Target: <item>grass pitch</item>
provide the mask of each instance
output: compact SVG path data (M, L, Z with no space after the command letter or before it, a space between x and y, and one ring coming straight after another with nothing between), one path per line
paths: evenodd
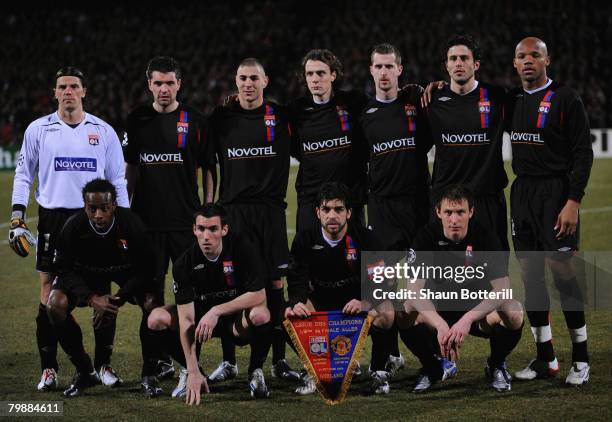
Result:
M425 395L417 396L409 392L417 377L418 363L401 344L408 366L392 382L390 395L381 397L367 395L368 383L365 377L354 382L344 403L333 407L326 406L318 396L298 397L292 394L294 385L272 379L269 375L269 359L265 371L272 393L270 399L256 402L250 399L246 378L248 348L238 349L239 378L212 388L213 393L204 397L202 406L189 408L180 401L168 397L177 380L170 380L162 383L166 395L156 400L146 400L140 395L139 382L141 360L138 333L140 312L137 307L126 304L119 313L113 364L126 383L121 387L113 390L101 386L90 389L84 397L65 401L60 392L38 393L35 388L40 376L39 361L35 338L35 319L39 298L39 281L34 269L34 257L18 258L3 241L0 247L0 316L0 401L64 401L64 418L71 420L144 420L348 420L472 420L476 419L563 420L577 419L592 420L612 420L612 345L609 341L612 311L588 312L589 343L592 365L591 382L581 388L567 388L561 385L571 363L571 344L560 312L552 313L555 344L562 375L559 379L524 383L514 382L512 391L506 394L495 393L483 377L483 365L488 353L488 341L471 337L464 346L457 376ZM582 251L611 250L612 232L609 227L612 216L612 160L600 159L595 162L582 209ZM522 340L507 362L512 372L521 369L536 353L529 327L525 327ZM215 340L203 349L201 361L205 370L211 371L221 359L219 342ZM0 200L8 220L13 172L0 172ZM76 309L75 316L82 326L87 351L93 352L93 335L90 323L90 309ZM291 239L294 233L295 219L295 194L293 187L296 171L293 167L288 196L287 220ZM59 356L61 390L70 382L74 369L61 350ZM367 368L370 352L368 343L361 359L362 367ZM298 367L300 363L289 348L286 354L292 366ZM36 207L31 200L29 218L36 216ZM0 230L8 231L8 225L0 222ZM169 289L166 293L167 302L173 301Z

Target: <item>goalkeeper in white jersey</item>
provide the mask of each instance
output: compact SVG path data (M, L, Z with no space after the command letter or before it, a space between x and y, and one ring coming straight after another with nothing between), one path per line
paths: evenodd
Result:
M26 130L16 169L12 194L12 210L8 244L20 256L24 257L28 255L32 246L37 243L36 254L36 267L40 280L40 303L36 320L37 324L36 336L41 362L42 376L37 390L45 391L57 388L57 338L47 316L46 306L55 274L53 259L57 237L66 220L76 211L83 208L82 189L87 182L95 178L104 178L111 181L118 191L118 206L129 207L124 170L124 165L120 142L114 129L104 121L84 111L83 102L86 95L84 75L78 68L64 67L56 73L53 93L58 105L57 111L32 122ZM113 328L96 333L97 355L102 380L110 386L119 381L109 364L114 332ZM26 224L26 209L32 185L36 177L38 181L35 198L39 205L38 238L33 235Z

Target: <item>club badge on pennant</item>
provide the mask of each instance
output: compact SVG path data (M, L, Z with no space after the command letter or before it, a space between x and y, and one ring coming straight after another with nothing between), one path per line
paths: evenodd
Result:
M364 313L357 315L347 315L339 311L330 311L326 312L315 312L308 318L290 318L285 320L284 324L297 350L301 360L309 374L316 380L317 389L327 404L332 405L341 403L345 398L364 344L368 334L373 317Z

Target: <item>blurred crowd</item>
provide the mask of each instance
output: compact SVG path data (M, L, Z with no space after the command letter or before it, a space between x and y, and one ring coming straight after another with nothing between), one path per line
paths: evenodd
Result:
M100 4L71 9L51 2L44 6L22 3L5 6L0 18L0 94L0 146L19 145L29 122L56 109L52 96L55 72L62 66L73 65L85 71L87 86L86 110L103 118L121 134L129 111L150 98L146 85L145 71L148 60L155 55L173 55L183 67L183 84L179 98L208 113L234 90L235 68L242 58L252 56L262 59L271 80L266 96L282 103L305 92L297 76L301 58L310 48L327 48L335 52L344 65L345 75L343 87L373 92L368 66L371 47L379 42L389 42L398 46L403 55L404 72L401 82L422 84L447 77L442 67L446 39L455 33L470 32L480 43L484 53L477 79L499 84L508 88L519 83L512 65L515 44L525 36L536 35L547 42L552 60L548 75L578 90L583 99L593 128L612 126L612 108L605 92L612 93L612 58L605 51L612 40L612 5L582 1L552 1L470 0L462 2L447 2L439 0L366 0L254 1L227 0L220 1L168 3L132 2L126 5Z

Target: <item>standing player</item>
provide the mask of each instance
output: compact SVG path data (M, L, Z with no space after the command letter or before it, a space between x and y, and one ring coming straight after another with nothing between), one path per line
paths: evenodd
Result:
M429 148L428 130L419 105L419 95L398 98L398 82L403 69L401 63L401 55L395 47L389 44L376 45L371 54L370 72L375 83L376 97L368 103L361 117L361 123L369 148L369 177L368 224L383 242L385 250L406 250L420 227L426 224L429 210L428 204L429 192L429 173L426 154Z
M164 304L164 282L170 259L174 262L193 240L190 229L192 216L201 203L198 193L197 173L199 166L205 179L204 116L192 107L177 100L177 94L181 87L182 78L180 66L173 58L157 56L149 62L146 72L148 87L153 96L153 102L135 109L128 117L126 136L124 140L124 153L129 194L132 198L131 207L143 220L149 229L151 241L157 254L155 277L158 288L157 305ZM171 360L167 358L160 360L157 371L143 367L143 386L155 381L149 377L156 372L162 377L171 376L174 372ZM146 335L146 318L141 325L141 332ZM209 187L203 179L204 188L212 188L212 180Z
M430 105L426 110L436 150L433 170L432 185L433 195L452 184L462 184L469 188L475 196L475 209L474 220L491 232L498 234L503 250L509 250L507 231L507 213L505 197L503 191L508 182L504 167L502 154L503 132L503 117L505 94L504 89L475 80L475 73L480 67L481 50L470 35L456 35L447 40L445 66L450 78L450 84L434 92Z
M302 60L300 77L304 79L311 95L298 99L289 105L292 134L292 154L300 163L296 183L298 205L296 220L296 231L304 230L320 226L314 210L318 207L316 199L319 190L324 183L334 181L347 185L351 191L352 215L352 223L365 225L364 209L367 178L367 149L357 120L366 102L365 95L354 91L343 91L336 88L341 84L343 74L342 65L338 59L331 51L315 49L308 52Z
M293 241L290 258L290 268L288 276L289 307L285 311L285 316L295 316L306 317L315 311L341 310L347 314L355 314L368 310L370 304L361 301L361 252L366 250L375 251L381 249L373 238L373 233L360 224L352 224L352 211L349 200L349 191L346 186L333 182L323 184L319 191L316 212L320 224L316 227L300 230ZM397 333L392 329L394 317L392 306L385 312L373 311L375 316L370 332L373 343L371 365L370 370L372 374L372 389L375 394L388 394L390 374L386 367L393 341L393 337L397 338ZM304 385L296 389L296 393L302 395L313 394L316 390L315 380L306 374L303 378Z
M225 209L217 204L206 204L196 212L192 231L197 239L181 256L173 267L174 285L176 304L154 309L149 318L149 327L156 331L159 342L169 348L174 358L187 367L187 374L183 379L182 389L172 396L185 397L187 404L199 404L201 388L208 392L208 384L198 365L198 343L205 343L213 337L218 337L239 345L251 343L250 374L250 395L255 398L264 398L269 396L262 369L269 347L270 315L265 303L265 269L257 248L246 236L236 236L229 231Z
M284 110L277 105L264 99L263 92L269 81L261 62L253 58L246 58L239 64L236 75L236 83L238 90L238 101L232 101L229 106L216 108L211 117L210 158L209 166L212 170L217 160L220 168L219 202L227 208L232 230L238 233L246 233L252 236L261 250L267 271L266 282L267 304L270 310L272 324L274 328L273 337L272 375L287 379L297 378L300 374L290 369L285 359L285 337L282 325L284 297L282 278L285 274L288 266L287 234L284 202L288 183L290 142L287 119ZM224 343L223 363L209 377L213 382L235 377L237 373L234 346ZM207 199L212 200L212 191Z
M554 352L549 317L550 302L544 279L545 260L552 272L555 284L559 291L565 319L572 341L572 366L565 382L571 385L581 385L588 382L590 369L587 348L587 333L582 293L578 285L571 255L578 249L579 229L579 208L590 173L593 158L588 119L583 103L575 91L547 77L546 69L550 62L546 44L538 38L528 37L519 42L515 50L514 64L523 85L509 92L510 110L509 129L513 153L513 169L517 176L511 192L512 237L521 266L525 288L527 313L537 348L537 357L523 370L516 373L518 380L552 376L559 372L559 366Z
M429 390L434 382L456 374L455 366L440 365L433 352L441 352L448 358L455 358L468 334L490 339L491 353L485 367L485 374L491 379L493 388L499 392L511 391L511 377L506 367L505 359L518 343L521 337L523 322L523 313L520 303L504 295L510 286L505 256L494 254L502 248L498 239L472 219L474 208L471 192L460 185L451 185L441 191L437 200L436 209L438 220L421 229L413 243L417 263L423 260L434 268L444 268L444 277L447 277L448 267L457 269L453 278L439 278L421 279L414 282L415 299L407 301L405 307L407 312L399 322L401 337L423 364L423 369L413 392L420 393ZM429 349L428 334L419 322L437 331L438 344L434 350ZM466 290L479 295L474 299L462 299L451 294ZM421 293L430 294L435 291L433 303L427 298L422 298ZM469 267L474 275L470 278L464 275L470 274Z
M81 193L86 207L69 218L61 231L57 244L55 263L58 275L53 284L47 307L49 317L56 330L59 341L77 370L71 385L65 390L64 395L68 397L79 396L86 388L101 383L91 361L84 349L81 330L71 313L75 307L91 306L94 310L94 328L112 325L121 306L128 301L139 304L146 316L145 306L152 307L152 295L144 292L151 286L152 274L150 263L153 258L145 234L144 226L139 218L128 209L117 207L117 193L114 186L107 180L95 179L86 184ZM153 359L149 354L153 351L150 344L145 343L148 339L141 337L143 359ZM120 289L115 295L111 295L111 284L113 280L119 285ZM121 384L119 379L114 385Z
M118 206L129 207L124 174L124 169L120 142L113 128L100 119L84 111L83 102L86 95L86 86L83 73L75 67L64 67L55 74L54 98L58 101L58 111L33 121L26 130L15 174L12 196L12 210L9 243L12 249L20 256L27 256L30 248L36 241L25 222L27 205L32 184L38 177L38 187L34 196L39 205L39 214L36 265L40 280L40 303L36 320L36 337L41 360L42 376L37 390L46 391L57 387L57 338L47 316L46 306L55 272L53 260L58 235L66 220L84 206L81 191L84 184L97 177L104 177L114 184L118 193ZM118 379L110 366L101 368L105 380L112 384ZM97 340L96 356L108 355L108 349Z

